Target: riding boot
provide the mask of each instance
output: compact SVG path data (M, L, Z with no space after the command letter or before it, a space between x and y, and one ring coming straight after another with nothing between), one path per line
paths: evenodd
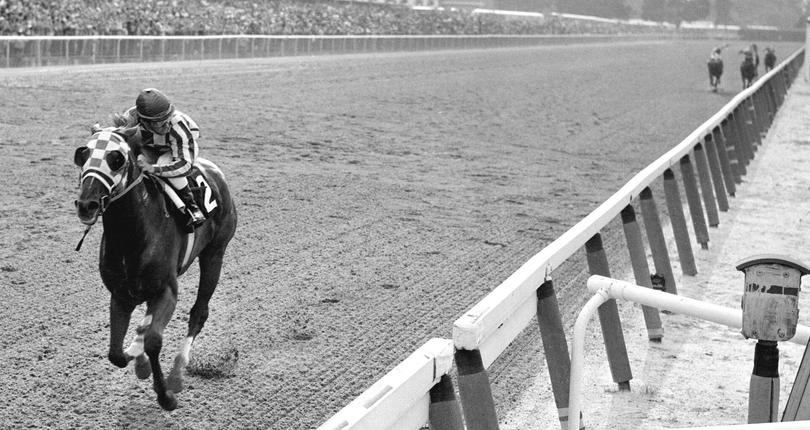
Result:
M189 186L185 186L185 187L177 191L178 195L185 205L190 217L190 223L195 227L201 225L206 219L204 215L198 206L194 198L191 190Z

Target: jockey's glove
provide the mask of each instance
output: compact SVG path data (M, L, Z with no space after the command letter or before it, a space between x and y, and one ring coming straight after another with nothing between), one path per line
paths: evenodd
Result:
M136 161L139 167L144 173L148 173L151 174L155 172L155 166L140 158Z

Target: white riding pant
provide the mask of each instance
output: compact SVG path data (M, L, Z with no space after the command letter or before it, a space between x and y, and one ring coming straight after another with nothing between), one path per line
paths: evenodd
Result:
M176 190L180 190L189 185L188 180L186 176L176 177L166 178L169 182ZM173 158L171 152L167 152L158 157L157 164L167 164L173 162Z

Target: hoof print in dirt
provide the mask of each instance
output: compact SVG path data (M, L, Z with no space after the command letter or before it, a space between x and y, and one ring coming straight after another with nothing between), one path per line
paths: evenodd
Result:
M219 354L201 357L195 357L193 356L185 371L190 375L200 377L205 379L226 378L234 377L239 357L239 352L237 348L232 347L227 350Z

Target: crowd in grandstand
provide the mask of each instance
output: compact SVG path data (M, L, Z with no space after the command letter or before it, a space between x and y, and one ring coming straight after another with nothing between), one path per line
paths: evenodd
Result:
M404 4L329 0L115 0L0 0L0 35L203 35L228 34L307 35L420 34L546 34L626 32L634 29L614 24L576 20L567 20L548 14L545 19L515 19L494 15L478 14L457 10L418 10Z

